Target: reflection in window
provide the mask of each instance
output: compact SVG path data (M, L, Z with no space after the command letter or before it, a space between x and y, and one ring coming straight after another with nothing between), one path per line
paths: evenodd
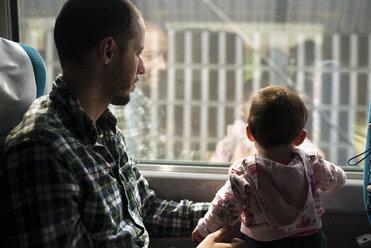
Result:
M223 152L233 151L236 159L236 149L241 149L240 156L245 152L239 145L244 138L244 130L237 130L231 135L228 130L231 125L241 126L246 116L241 108L248 100L251 94L270 84L280 84L294 89L303 96L310 112L307 128L310 140L326 153L327 159L345 166L346 160L364 149L369 99L371 95L371 35L370 15L371 5L370 1L302 0L272 0L268 1L250 0L171 0L137 0L132 2L142 11L147 24L146 43L143 54L146 64L146 73L134 93L128 107L111 107L118 116L119 125L125 134L132 155L139 159L153 159L207 161L212 157L219 142L230 134L230 142ZM37 48L45 60L50 82L60 71L52 35L55 18L64 1L60 0L19 0L20 33L21 41ZM227 161L233 158L230 154Z

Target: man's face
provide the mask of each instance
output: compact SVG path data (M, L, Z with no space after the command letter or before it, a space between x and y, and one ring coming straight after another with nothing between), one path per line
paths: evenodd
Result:
M144 74L145 70L144 63L141 55L144 47L145 32L143 23L139 21L138 26L138 32L137 36L133 38L128 42L126 50L124 49L118 49L119 55L113 66L111 77L111 81L112 81L110 93L112 97L111 103L115 105L124 105L128 103L130 99L130 93L135 89L136 83L138 80L138 74Z
M146 26L145 47L143 53L143 61L146 66L147 73L143 76L143 86L147 87L154 83L155 84L161 81L165 73L167 68L166 59L168 47L166 34L164 32L160 27L155 24L149 24Z

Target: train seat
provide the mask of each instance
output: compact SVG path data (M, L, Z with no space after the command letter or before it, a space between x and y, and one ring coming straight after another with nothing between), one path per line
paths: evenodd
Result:
M6 137L10 130L14 127L21 121L24 114L34 100L38 97L44 95L46 86L46 68L43 59L36 49L24 44L5 39L0 37L0 147L4 142Z

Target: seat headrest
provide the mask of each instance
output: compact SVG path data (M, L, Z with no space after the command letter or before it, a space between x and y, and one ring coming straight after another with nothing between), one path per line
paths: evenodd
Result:
M17 125L21 121L24 114L34 100L39 96L43 95L46 87L46 74L45 65L40 55L36 50L29 46L11 41L0 37L0 145L3 143L9 131Z
M36 84L36 98L37 98L44 95L45 94L47 74L46 76L46 67L43 59L37 50L32 47L22 43L18 43L25 51L30 58L33 68Z

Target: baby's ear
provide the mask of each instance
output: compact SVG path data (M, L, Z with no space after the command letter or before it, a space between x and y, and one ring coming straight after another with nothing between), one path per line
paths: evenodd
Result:
M303 143L307 135L307 130L305 129L303 129L300 133L298 137L295 139L294 144L296 146L298 146Z
M246 132L248 139L252 142L256 141L255 140L251 132L251 130L248 124L246 126Z

